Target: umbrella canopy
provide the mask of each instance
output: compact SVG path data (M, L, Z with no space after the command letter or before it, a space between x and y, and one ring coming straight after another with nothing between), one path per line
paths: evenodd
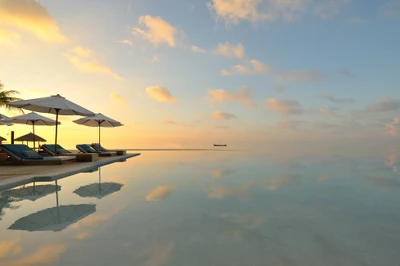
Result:
M35 135L35 125L45 125L50 126L58 124L56 123L60 124L61 123L54 120L38 114L33 112L30 113L12 117L7 119L7 121L20 124L32 125L33 129L33 135L32 133L33 138L34 148L35 150L35 142L36 144Z
M42 210L19 219L13 224L8 229L14 230L39 231L60 231L66 228L70 225L80 220L96 211L96 204L80 204L78 205L74 205L58 206Z
M82 197L95 197L99 199L103 197L111 194L118 191L122 188L123 184L116 183L112 182L109 182L101 183L101 168L99 168L99 182L97 183L93 183L88 185L82 186L75 190L74 193L75 193Z
M5 141L6 139L0 136L0 140L2 141Z
M39 136L32 133L29 133L25 135L15 139L15 141L33 141L46 142L46 139L44 139Z
M38 112L56 114L56 122L55 143L55 147L57 147L58 123L58 115L74 115L89 116L94 115L94 113L72 102L57 94L49 97L40 98L7 103L12 106ZM55 150L56 155L58 150Z
M82 197L95 197L99 199L100 199L105 196L109 195L120 190L121 189L123 185L118 183L110 182L107 182L103 183L95 183L84 186L82 186L74 191L74 193L75 193Z
M1 193L4 196L12 197L14 198L27 199L33 201L37 200L38 199L61 190L61 186L55 185L36 185L33 182L33 186L26 186L16 189L8 190Z
M79 124L92 127L98 127L99 129L99 145L100 143L100 127L114 127L123 126L123 124L100 113L96 114L97 115L82 118L72 121L74 122L78 124Z
M10 126L13 124L8 121L8 119L10 118L4 115L0 114L0 125L5 125Z

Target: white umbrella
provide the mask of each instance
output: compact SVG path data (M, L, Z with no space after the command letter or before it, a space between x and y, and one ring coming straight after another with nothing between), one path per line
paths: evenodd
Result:
M40 231L60 231L66 228L70 225L80 220L96 211L96 204L85 204L71 205L59 206L58 194L58 190L56 190L56 206L54 207L45 209L21 218L14 222L8 229L15 230ZM55 185L58 186L57 181L55 181Z
M61 186L48 184L46 185L36 185L33 182L33 186L24 186L20 188L8 190L1 193L1 195L16 198L27 199L33 201L48 195L56 192L57 191L61 190Z
M82 197L95 197L99 199L103 197L111 194L118 191L122 188L123 184L121 184L113 182L101 182L101 168L99 168L99 182L97 183L93 183L88 185L82 186L75 190L74 193L75 193Z
M92 127L98 127L99 131L99 146L100 144L100 128L103 127L114 127L123 126L123 124L100 113L96 114L96 115L82 118L72 121L78 124L79 124Z
M57 94L49 97L40 98L6 103L11 106L39 112L46 113L56 114L56 122L55 143L55 147L57 147L58 122L58 115L74 115L89 116L94 115L94 113L72 102ZM57 153L57 151L54 152Z
M54 120L38 114L37 114L33 112L30 113L12 117L7 119L6 121L9 121L13 123L24 124L33 126L33 136L35 136L35 125L45 125L50 126L58 124L62 124L61 123ZM35 148L35 137L33 140L34 146L34 150Z
M7 120L10 118L4 115L0 114L0 125L5 125L10 126L13 124L11 123L7 121Z

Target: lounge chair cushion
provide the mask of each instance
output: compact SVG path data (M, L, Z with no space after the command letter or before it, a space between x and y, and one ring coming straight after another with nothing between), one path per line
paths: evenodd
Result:
M81 145L77 145L77 147L79 146L84 152L89 153L97 153L99 152L95 150L88 145L86 144L79 144Z
M21 152L23 156L27 159L43 159L43 156L40 155L36 152L32 150L30 151L31 150L26 150Z
M102 152L107 152L110 151L106 149L101 146L101 145L97 143L93 143L91 146L96 150Z

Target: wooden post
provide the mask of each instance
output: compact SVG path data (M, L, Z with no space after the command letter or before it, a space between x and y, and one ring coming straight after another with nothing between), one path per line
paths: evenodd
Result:
M14 131L11 131L11 144L14 144Z

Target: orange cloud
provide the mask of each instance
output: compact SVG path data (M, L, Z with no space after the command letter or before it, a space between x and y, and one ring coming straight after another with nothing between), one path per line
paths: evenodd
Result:
M157 46L164 43L172 47L176 46L175 36L178 30L160 17L154 17L147 15L139 17L139 24L143 25L148 29L134 28L132 32L134 35L150 42Z
M168 89L164 87L158 86L154 86L146 88L146 91L149 96L160 102L164 102L175 103L179 101L174 97L172 95Z
M124 44L131 46L133 46L133 43L129 40L122 40L117 42Z
M168 243L160 244L154 246L143 250L139 251L139 257L146 257L148 258L144 264L146 266L159 266L166 265L173 255L174 254L175 246L174 241L169 241Z
M281 177L271 179L267 181L268 184L263 187L267 190L276 190L284 187L288 187L293 186L300 183L301 181L301 177L299 176L292 176L288 175L290 176L279 176Z
M13 256L19 254L23 250L22 246L18 243L20 241L16 240L12 240L14 241L4 241L0 242L0 259L4 259L10 256Z
M66 251L67 247L65 244L50 244L39 249L35 252L32 254L11 262L6 265L13 266L18 266L51 265L58 261L60 257L60 254Z
M270 98L265 101L267 104L266 109L273 112L277 112L285 114L301 114L303 113L303 109L299 102L291 100L279 100L275 98Z
M146 196L146 200L149 201L159 201L164 199L170 195L177 187L175 186L158 186L158 187L149 192Z
M100 73L109 75L118 80L123 79L119 75L114 72L108 67L102 64L94 58L93 52L92 50L80 47L75 47L70 54L64 54L68 61L78 69L82 72L89 73Z
M125 106L127 105L127 100L122 96L116 93L111 93L110 96L111 99L116 102Z
M15 41L19 40L20 39L20 35L17 33L13 31L8 30L4 28L0 27L0 45L11 45L15 43Z
M284 1L280 0L213 0L207 4L211 12L213 12L216 17L223 20L228 24L237 25L241 20L254 22L265 21L272 21L282 19L288 22L292 21L298 18L301 14L305 12L307 8L308 0L288 0Z
M251 89L245 86L241 86L236 92L229 92L225 90L221 89L208 89L208 98L211 102L218 103L224 103L230 101L235 101L247 107L255 107L255 106L251 101L252 93Z
M212 175L215 179L218 179L224 176L228 175L232 173L231 170L227 169L215 169L214 171L213 169L211 173Z
M272 68L265 64L259 61L253 59L249 61L244 64L240 64L232 66L230 70L223 70L221 71L221 75L225 76L229 76L233 75L242 74L252 75L257 74L270 74L274 71Z
M207 51L197 46L193 46L195 45L191 46L191 50L196 53L204 53Z
M241 58L245 56L245 51L244 46L240 43L237 45L232 45L228 42L224 43L220 43L214 51L215 54L227 57L232 57Z
M236 187L228 187L220 185L212 185L209 190L208 193L208 198L219 199L221 199L229 197L233 197L242 200L246 199L250 194L250 190L253 185L253 182L248 182L246 183Z
M219 120L225 120L232 119L236 118L236 116L232 114L223 112L219 110L215 110L212 115L212 118Z
M388 134L392 136L398 136L400 132L400 123L398 118L394 118L392 122L390 123L385 125L385 128Z
M334 112L333 111L322 108L318 108L320 109L317 109L317 112L320 114L330 116L338 117L339 115Z
M30 0L0 0L0 24L6 25L29 33L35 36L39 39L48 42L63 42L68 39L62 34L61 34L56 22L49 14L46 8L41 5L38 1Z

